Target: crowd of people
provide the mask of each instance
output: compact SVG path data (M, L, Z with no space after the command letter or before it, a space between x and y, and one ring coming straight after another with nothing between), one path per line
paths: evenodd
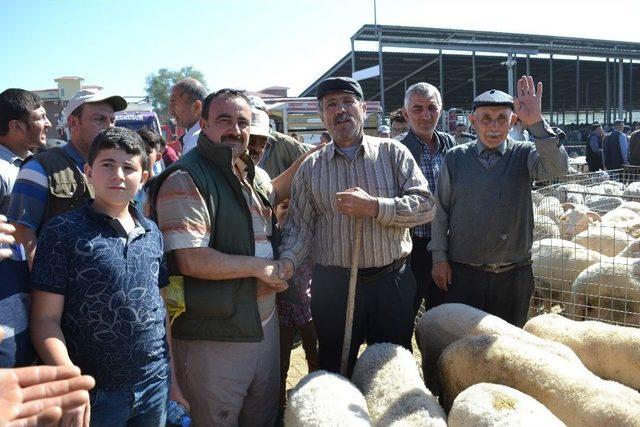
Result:
M184 79L171 88L169 111L185 132L176 151L166 149L161 137L146 129L136 132L115 126L115 113L128 107L123 97L90 88L79 91L65 108L71 138L66 145L42 151L50 125L39 97L23 89L8 89L0 94L0 245L0 304L6 309L1 321L0 368L0 424L23 422L94 426L165 426L169 400L185 406L195 426L276 425L286 404L286 379L295 334L300 335L309 371L320 369L351 374L361 345L390 341L411 350L415 318L421 305L428 309L443 303L466 303L522 327L533 290L531 259L533 219L530 189L532 181L550 179L568 173L568 156L557 135L541 115L542 84L525 75L518 81L516 98L495 89L475 97L469 118L477 135L462 127L453 135L436 130L444 106L439 89L424 81L407 88L402 110L394 113L381 138L364 134L366 105L360 83L344 76L325 79L317 85L318 112L325 127L320 144L312 147L269 127L268 109L262 100L231 88L208 94L196 79ZM346 318L353 318L346 366L341 366ZM354 312L346 313L351 273L356 277ZM530 141L508 136L519 122Z

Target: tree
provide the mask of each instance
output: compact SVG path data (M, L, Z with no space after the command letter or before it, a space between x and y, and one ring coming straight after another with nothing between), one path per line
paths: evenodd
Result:
M172 86L179 81L185 78L190 77L200 81L206 88L206 84L203 73L192 66L187 66L175 71L164 68L159 69L157 73L153 73L147 76L145 90L150 101L161 121L164 122L168 120L168 112L169 98Z

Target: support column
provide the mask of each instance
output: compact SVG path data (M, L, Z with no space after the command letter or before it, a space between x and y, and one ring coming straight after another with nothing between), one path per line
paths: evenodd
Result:
M618 61L618 117L624 119L625 115L624 106L624 67L624 63L623 58L619 58Z
M477 95L477 93L476 68L475 55L475 51L472 51L472 73L473 93L474 100Z
M514 94L514 82L512 65L513 57L513 53L509 52L506 63L507 64L508 92L512 97Z
M576 124L577 126L580 122L580 117L579 100L580 90L579 92L580 86L580 63L579 56L577 56L576 61Z
M444 86L443 63L443 58L442 49L440 49L439 52L439 75L440 85L439 89L443 100L445 99L444 96ZM443 131L448 132L448 129L445 129L445 119L444 104L443 106L443 111L441 115L441 127Z
M351 39L351 60L352 76L354 72L355 74L356 69L355 58L354 41L355 40Z
M628 122L629 120L630 126L633 122L633 106L632 85L633 79L632 81L633 71L633 59L630 59L629 70L629 97L628 95L629 103L629 117Z
M554 104L553 103L553 54L550 54L549 63L550 84L549 93L549 112L550 120L553 121Z
M526 56L526 75L530 75L530 56L528 53Z
M609 63L609 59L608 57L605 64L606 68L605 77L606 83L605 81L606 90L605 97L606 95L605 112L605 120L607 124L611 123L611 105L610 84Z
M379 46L378 55L379 71L380 93L380 104L382 111L383 118L385 114L385 100L384 83L383 60L383 47L381 39L381 30L379 30Z

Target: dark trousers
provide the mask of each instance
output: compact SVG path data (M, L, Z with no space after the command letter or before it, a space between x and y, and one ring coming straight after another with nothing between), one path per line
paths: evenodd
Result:
M487 272L465 264L450 262L453 273L452 282L448 287L445 298L445 303L463 303L497 316L514 325L521 327L526 323L530 301L534 288L533 274L531 265L520 266L506 272L498 273Z
M390 342L411 350L411 340L414 324L413 308L416 286L413 274L407 261L391 266L372 269L360 269L356 290L351 344L349 356L348 375L350 376L355 363L360 345L365 342L369 345L382 342ZM313 271L311 308L318 338L320 368L332 372L339 373L345 324L348 293L349 269L316 265Z
M445 292L437 287L431 276L432 262L432 255L427 250L428 239L413 238L413 249L411 255L411 267L415 277L417 286L416 295L414 302L414 315L416 315L423 300L425 301L425 311L435 307L444 303Z

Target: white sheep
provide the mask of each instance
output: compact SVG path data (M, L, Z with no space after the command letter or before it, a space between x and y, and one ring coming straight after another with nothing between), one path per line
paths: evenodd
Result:
M574 321L557 314L544 314L531 319L524 325L524 330L541 338L562 343L574 351L586 367L601 378L616 381L635 389L640 389L640 329L628 327L616 326L596 321Z
M533 190L531 191L532 201L534 205L538 205L540 202L544 197L540 192Z
M623 196L627 196L636 197L640 196L640 182L632 182L627 185L628 186L624 189Z
M575 280L581 272L589 266L601 260L603 256L597 252L570 241L558 239L542 239L533 243L532 250L532 269L535 277L536 287L536 294L547 303L546 310L551 309L551 302L565 304L571 301L571 290Z
M450 345L443 353L438 363L442 378L443 389L442 400L445 409L450 408L453 401L463 390L475 384L486 382L500 384L514 388L532 397L548 408L554 415L569 426L593 427L612 426L640 426L640 393L621 384L599 378L580 363L573 363L533 343L511 336L489 335L463 338Z
M559 200L555 197L551 196L545 196L538 204L535 213L539 215L545 215L556 221L557 219L564 211Z
M536 427L542 425L546 427L560 427L565 425L543 405L533 398L513 388L498 384L484 383L479 383L468 388L459 394L454 401L449 414L448 427Z
M591 210L586 205L579 205L571 203L565 203L560 206L564 209L563 214L558 217L557 221L561 236L563 239L570 240L576 235L594 225L602 221L602 220L599 214Z
M602 224L617 228L624 231L633 237L640 237L640 215L631 209L623 207L621 206L608 212L602 216Z
M307 426L316 427L328 427L339 426L343 427L358 426L371 426L371 422L364 396L357 388L344 377L324 371L316 371L304 377L292 391L287 403L284 418L284 424L289 427Z
M569 203L580 204L584 203L584 193L587 191L585 186L580 184L572 183L563 184L553 188L549 194L559 199L558 200L562 203L569 202Z
M629 209L640 215L640 202L634 201L625 201L618 207Z
M514 336L533 342L542 348L546 348L550 351L575 363L581 364L579 360L572 351L565 346L552 342L542 340L505 321L498 317L464 304L448 303L433 308L424 313L416 326L415 333L417 344L422 356L422 365L425 383L435 394L439 393L439 384L437 363L442 351L453 342L465 337L486 334L496 334Z
M537 240L545 238L560 238L560 230L558 226L554 220L545 215L539 215L534 213L534 222L533 239Z
M618 255L618 257L623 258L640 258L640 238L636 238L621 252Z
M358 357L352 376L352 381L364 394L372 421L376 426L423 426L446 427L446 414L434 396L425 386L420 374L413 355L403 347L388 343L383 343L370 346Z
M585 247L598 252L609 257L614 257L628 246L630 242L634 239L623 230L609 224L598 224L578 234L574 237L573 241Z
M572 288L572 303L568 305L567 312L578 319L593 319L616 322L628 325L640 326L640 258L630 258L614 257L616 258L605 259L585 269L576 279Z
M607 195L601 194L585 194L584 204L593 210L604 212L609 211L616 208L621 205L623 201L621 197Z

